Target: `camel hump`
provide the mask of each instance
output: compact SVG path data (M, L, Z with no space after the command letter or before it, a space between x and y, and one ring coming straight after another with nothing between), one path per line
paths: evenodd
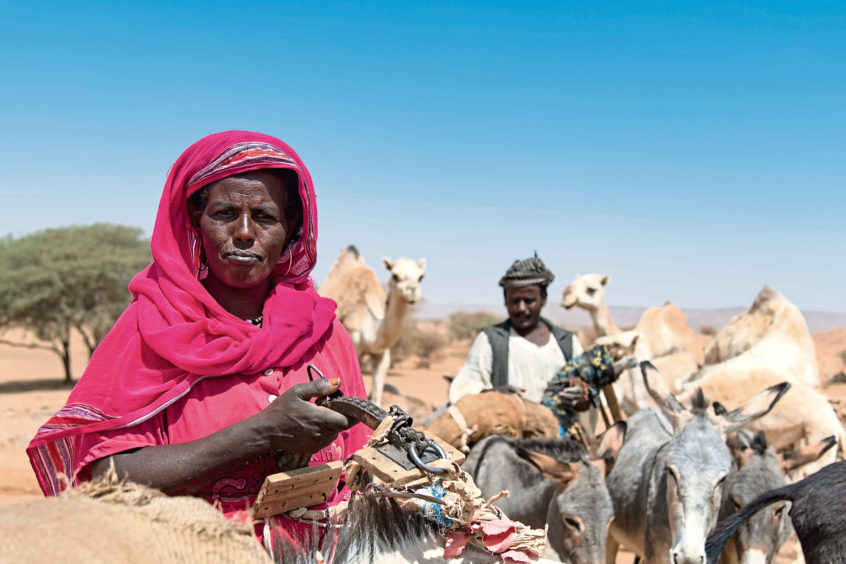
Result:
M355 259L360 258L360 254L358 250L355 245L351 244L346 247L345 252L351 254Z
M764 285L757 295L750 310L756 310L761 309L777 302L785 302L786 300L780 292L768 285Z
M351 244L341 251L331 267L330 266L329 278L340 275L338 274L359 266L365 266L365 263L358 250L354 245Z

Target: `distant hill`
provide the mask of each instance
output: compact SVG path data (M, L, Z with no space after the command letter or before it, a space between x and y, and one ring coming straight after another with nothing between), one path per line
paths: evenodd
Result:
M423 320L445 319L452 313L459 311L471 312L478 311L487 311L505 318L506 314L504 306L500 304L436 304L425 302L416 307L416 318ZM690 326L697 332L704 326L710 326L717 330L723 327L733 316L746 311L746 307L716 309L682 308ZM811 333L816 333L846 327L846 313L813 311L802 311ZM557 304L549 304L543 310L544 316L561 325L572 327L586 327L592 324L586 311L579 309L566 310ZM637 323L646 307L609 306L610 313L616 324L622 328L631 328Z

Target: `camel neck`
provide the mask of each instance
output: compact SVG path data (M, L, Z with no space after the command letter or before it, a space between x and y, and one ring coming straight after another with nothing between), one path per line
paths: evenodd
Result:
M402 325L409 305L400 292L394 289L389 289L387 300L384 320L379 330L376 346L388 349L393 347L399 340Z
M610 313L606 304L602 302L597 309L592 312L592 317L595 329L598 335L602 336L619 334L620 331L611 318Z

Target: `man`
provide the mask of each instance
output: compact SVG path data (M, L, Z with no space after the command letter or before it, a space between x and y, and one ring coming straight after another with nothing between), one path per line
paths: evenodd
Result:
M541 316L541 310L546 303L548 285L554 280L554 276L536 255L528 259L515 261L498 283L502 286L509 318L502 323L484 328L475 339L464 365L450 386L449 399L454 405L463 395L488 391L517 393L530 400L540 402L549 380L569 361L583 352L583 347L574 334L556 326ZM588 410L590 403L582 386L571 386L559 394L565 406L580 411Z

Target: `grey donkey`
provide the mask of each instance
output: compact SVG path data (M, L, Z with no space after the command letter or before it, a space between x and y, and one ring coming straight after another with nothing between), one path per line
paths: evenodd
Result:
M840 461L826 466L801 481L770 490L757 497L731 516L720 523L707 542L708 564L714 564L725 543L750 516L774 503L790 501L791 507L788 514L801 545L806 564L846 564L846 520L843 509L846 498L846 461Z
M729 412L717 404L712 414L706 399L700 389L693 397L690 409L685 408L671 393L661 398L649 384L649 373L658 371L649 363L643 362L641 371L645 386L662 410L642 409L629 418L625 440L606 483L615 506L615 518L610 528L606 562L614 562L618 546L622 544L651 563L700 564L705 563L705 542L708 531L716 524L721 502L723 484L732 467L731 455L725 443L726 436L768 412L790 387L786 382L770 387L756 395L739 408Z
M545 556L574 564L599 564L604 562L607 528L613 516L613 507L605 483L606 466L611 465L625 433L625 423L619 423L604 433L596 449L599 458L592 462L589 452L581 443L568 439L512 439L496 435L485 438L473 447L462 467L471 474L485 497L491 497L506 489L511 494L494 502L509 518L520 521L534 528L543 528L548 525L547 535L548 547Z
M816 461L837 443L835 436L829 436L819 443L807 446L787 454L777 454L767 440L763 430L753 434L745 430L730 436L727 442L735 462L735 468L726 479L720 513L720 522L765 492L786 485L785 475L805 465ZM772 564L792 531L785 503L780 503L766 511L759 511L744 522L725 546L720 557L720 564Z

